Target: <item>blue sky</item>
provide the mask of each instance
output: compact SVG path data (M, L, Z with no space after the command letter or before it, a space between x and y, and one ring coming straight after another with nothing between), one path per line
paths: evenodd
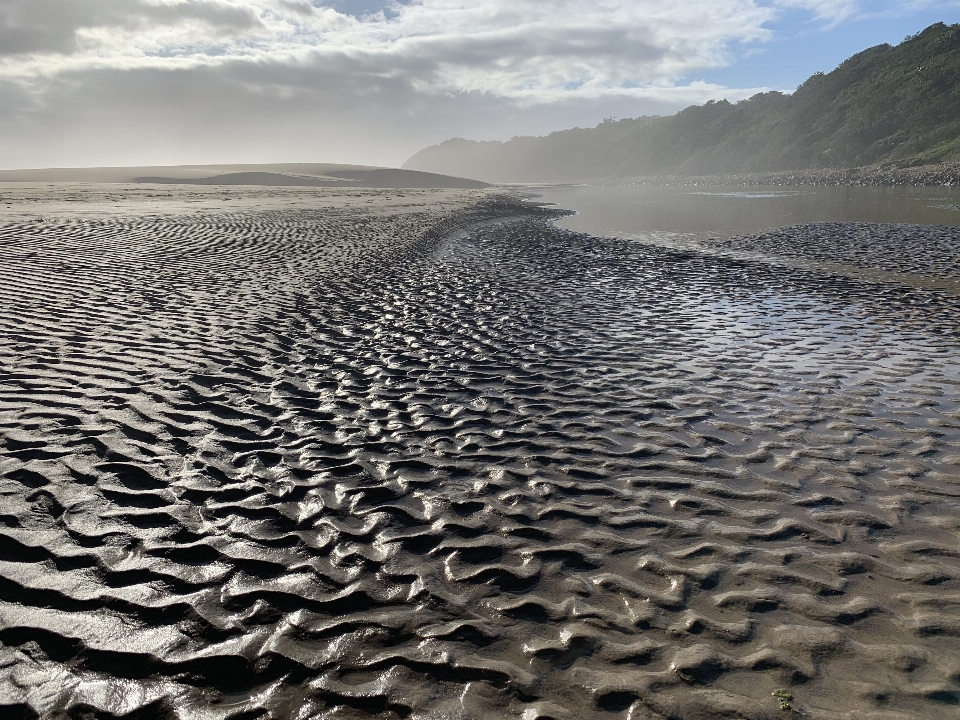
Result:
M318 0L311 0L312 4L318 7L324 5L331 7L341 12L350 14L356 17L360 17L382 11L389 15L393 13L394 7L399 4L408 4L406 3L399 3L393 0L328 0L321 2Z

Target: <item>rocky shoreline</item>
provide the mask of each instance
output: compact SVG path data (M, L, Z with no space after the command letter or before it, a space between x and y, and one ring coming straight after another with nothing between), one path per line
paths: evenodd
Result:
M933 164L909 166L887 163L851 168L826 168L738 174L734 173L703 176L658 176L627 178L601 184L684 185L797 186L951 186L960 185L960 161Z

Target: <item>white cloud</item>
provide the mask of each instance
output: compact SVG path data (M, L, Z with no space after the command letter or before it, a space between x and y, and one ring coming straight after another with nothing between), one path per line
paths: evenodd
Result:
M617 2L598 0L429 0L389 6L389 12L357 17L299 0L80 0L51 27L42 18L57 16L45 6L57 0L12 0L0 16L7 34L22 41L0 59L0 77L25 81L95 69L179 69L235 63L279 62L297 66L345 61L359 71L379 76L402 75L423 93L479 92L540 103L570 96L641 95L659 91L687 74L726 64L729 44L762 41L770 35L764 26L776 12L749 0L692 0L682 3L648 0Z
M859 0L774 0L774 6L779 8L803 10L809 12L814 20L825 22L829 28L859 14L861 9Z
M863 6L856 17L866 19L891 18L899 18L906 17L915 13L926 12L954 12L960 9L960 0L902 0L893 4L880 0L864 0Z

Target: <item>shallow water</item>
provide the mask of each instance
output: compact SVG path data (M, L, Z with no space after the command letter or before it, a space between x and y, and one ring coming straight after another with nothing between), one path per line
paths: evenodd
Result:
M807 187L671 186L561 186L529 189L542 201L579 212L557 222L560 227L596 235L676 243L686 240L702 240L754 233L789 225L822 221L926 224L960 226L960 187L870 187L848 186Z
M810 718L955 718L960 700L960 349L957 299L948 293L567 232L537 214L501 203L439 221L427 212L372 215L348 208L4 225L0 230L0 476L0 710L13 717L346 718L789 718L772 692L787 688L792 708ZM882 226L858 237L885 243Z

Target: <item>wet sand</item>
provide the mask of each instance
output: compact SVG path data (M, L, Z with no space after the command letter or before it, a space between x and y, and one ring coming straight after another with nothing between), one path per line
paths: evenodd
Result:
M669 176L620 179L618 183L628 180L638 184L665 185L733 185L756 186L960 186L960 161L949 161L923 165L912 165L908 163L889 162L850 168L816 168L800 170L774 171L747 173L734 173L706 176Z
M150 210L140 200L97 208L94 194L62 208L36 187L30 201L11 202L0 228L0 710L5 717L190 718L825 718L955 718L960 694L960 298L947 290L896 281L900 273L956 280L958 230L917 226L808 226L706 252L592 237L555 228L550 211L481 191L364 192L335 202L325 191L269 189L270 203L233 188L230 202L204 188L204 205L186 208L182 188ZM882 271L875 277L837 272L834 265ZM835 255L825 249L838 232L845 239Z

